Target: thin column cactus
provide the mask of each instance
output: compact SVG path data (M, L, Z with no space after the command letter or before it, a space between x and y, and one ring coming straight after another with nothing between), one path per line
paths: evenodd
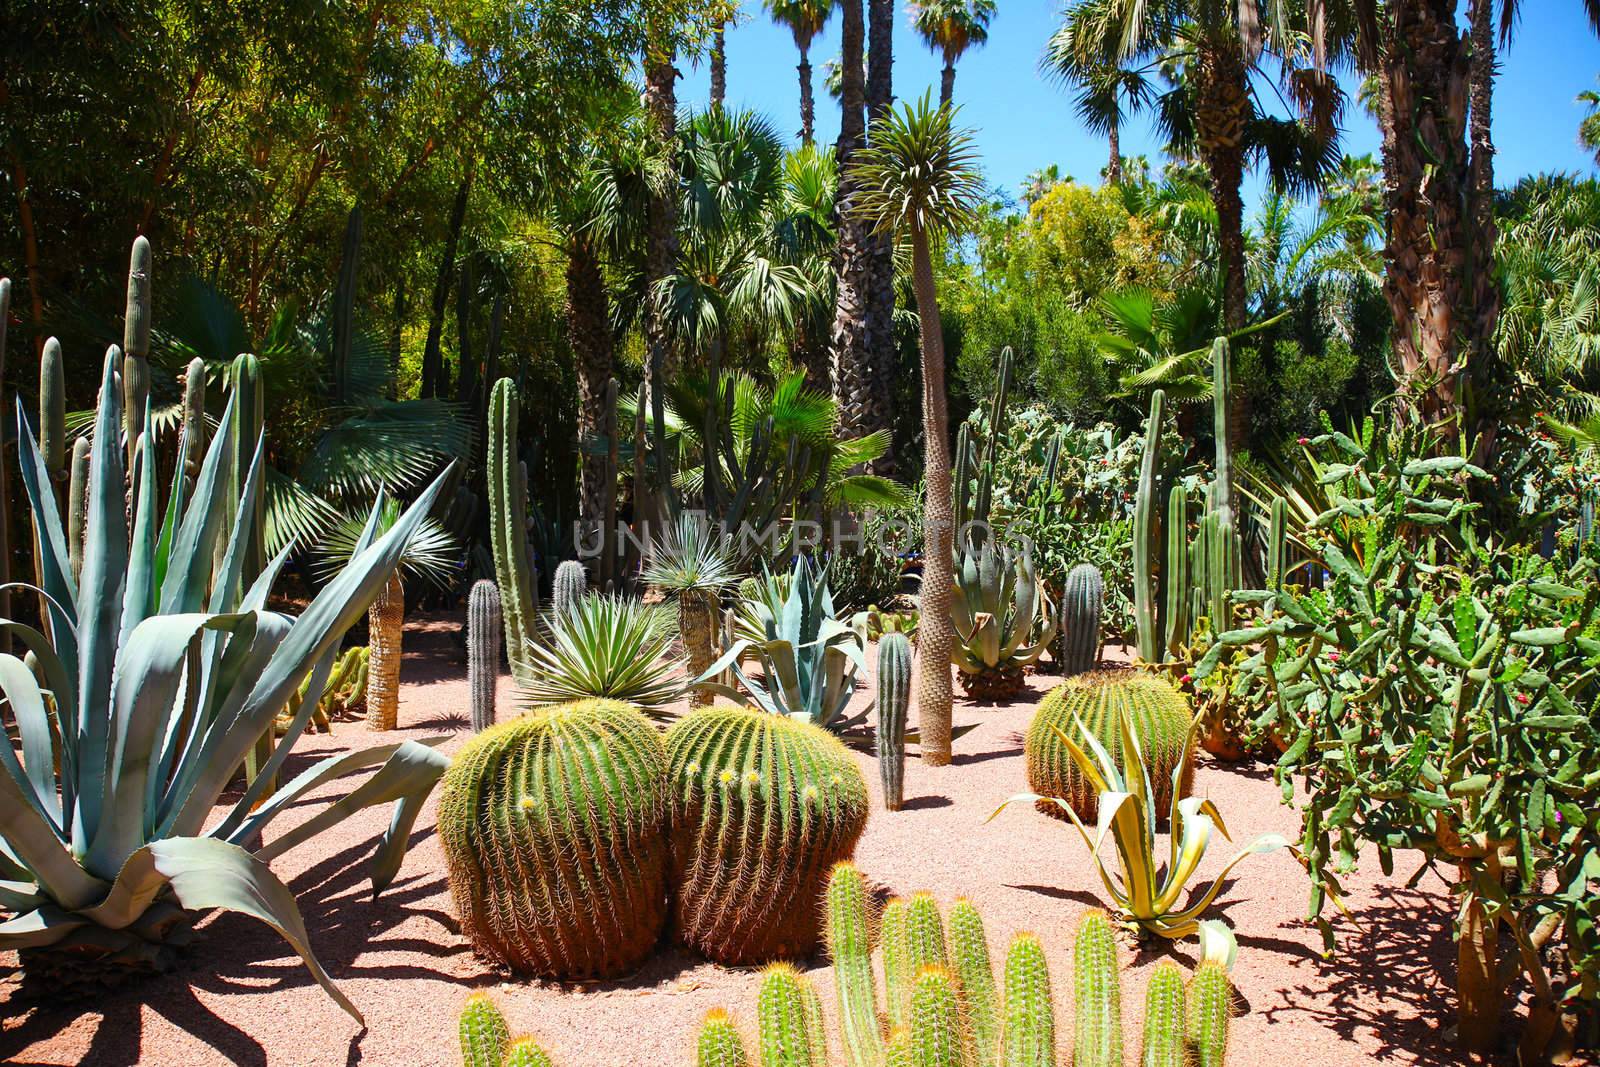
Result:
M864 876L854 864L842 861L832 870L825 899L827 945L833 968L840 1027L847 1059L852 1067L877 1067L882 1062L884 1047L879 1023L877 998L871 959L871 932L867 919L869 894Z
M1191 638L1190 573L1188 551L1188 493L1184 486L1177 484L1169 492L1165 541L1165 611L1166 655L1174 659L1181 657Z
M494 725L496 720L496 691L502 648L503 625L501 599L497 585L492 580L484 579L474 584L469 595L467 639L471 726L474 732L480 732Z
M149 355L152 324L151 296L153 255L149 241L142 235L135 238L131 251L127 287L121 374L124 399L124 425L130 478L134 470L133 453L143 432L150 387Z
M949 944L954 970L960 984L967 1024L970 1028L975 1054L972 1061L975 1067L995 1067L1000 1030L993 972L982 918L976 906L967 898L958 898L951 909L949 917Z
M1073 1067L1122 1067L1123 1055L1119 983L1114 935L1110 917L1103 910L1091 909L1080 919L1074 949L1075 1023L1073 1039Z
M1101 622L1104 598L1104 583L1100 570L1092 564L1083 563L1074 567L1068 574L1063 587L1061 615L1062 621L1061 668L1064 675L1072 676L1091 670L1099 659L1101 638Z
M1162 426L1165 414L1165 392L1158 389L1151 394L1133 521L1133 577L1135 596L1136 649L1140 658L1147 662L1159 662L1160 654L1157 607L1158 577L1154 554L1155 539L1157 530L1156 497L1158 485Z
M1189 1061L1185 1036L1187 1024L1183 970L1169 959L1158 964L1152 971L1147 989L1140 1067L1186 1067Z
M1195 1067L1223 1067L1226 1057L1233 993L1227 967L1223 962L1207 959L1199 965L1188 989L1188 1040L1195 1052Z
M206 444L205 410L206 398L206 371L204 360L197 356L188 365L185 372L180 439L180 458L185 488L191 487L198 475Z
M582 564L574 560L567 560L558 565L553 578L552 599L552 610L557 618L569 617L579 601L587 593L587 574Z
M904 793L905 738L909 700L912 654L909 641L904 633L895 632L884 635L878 646L875 677L877 714L878 718L875 742L885 809L892 811L902 810Z
M536 599L532 564L527 535L528 506L526 480L517 456L519 402L515 383L509 378L501 378L493 387L490 403L486 465L491 521L491 541L497 584L502 597L506 650L512 672L519 684L529 684L535 679L529 656L535 623Z

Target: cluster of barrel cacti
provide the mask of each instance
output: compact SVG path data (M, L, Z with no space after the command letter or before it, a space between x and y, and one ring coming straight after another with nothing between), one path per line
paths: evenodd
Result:
M1162 517L1160 456L1166 405L1161 389L1152 394L1136 498L1133 531L1136 648L1140 659L1151 664L1182 656L1197 621L1206 617L1219 632L1231 622L1233 592L1243 586L1240 516L1234 497L1229 398L1232 385L1228 341L1219 337L1212 348L1215 468L1213 481L1205 488L1194 539L1189 538L1190 496L1181 484L1169 487Z
M905 741L909 701L912 654L910 643L904 633L891 632L884 635L878 646L875 678L877 719L875 744L885 807L891 811L899 811L903 804L903 781L905 758Z
M830 876L826 904L839 1040L847 1067L1055 1067L1070 1061L1058 1051L1058 1027L1048 965L1042 943L1030 933L1013 936L997 982L980 913L970 901L957 900L945 921L935 900L925 892L887 902L878 925L884 979L881 997L874 967L869 889L859 869L840 863ZM830 1040L815 987L791 968L779 965L764 972L757 1003L757 1060L746 1056L744 1038L732 1016L720 1008L706 1016L696 1048L697 1067L830 1067ZM1168 961L1156 967L1148 990L1140 1063L1160 1067L1223 1067L1233 992L1222 961L1205 961L1186 984L1180 967ZM1124 1063L1120 979L1112 924L1104 912L1092 910L1080 922L1074 951L1071 1056L1073 1067L1120 1067Z
M1063 734L1083 746L1079 723L1103 746L1119 768L1126 770L1120 735L1119 718L1126 712L1153 782L1156 810L1163 811L1170 805L1173 772L1183 759L1193 716L1184 695L1161 677L1143 672L1121 669L1092 672L1072 678L1052 691L1042 701L1023 740L1029 789L1038 795L1064 800L1083 820L1093 821L1097 808L1097 787L1082 771L1061 739ZM1040 803L1039 810L1058 817L1065 817L1054 805Z

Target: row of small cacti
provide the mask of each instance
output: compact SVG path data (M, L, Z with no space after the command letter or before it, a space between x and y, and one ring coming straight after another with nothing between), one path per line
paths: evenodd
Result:
M636 968L652 952L669 917L679 942L722 964L744 964L805 956L815 948L821 928L816 908L830 865L851 855L868 815L866 781L840 741L821 728L780 716L732 707L707 708L680 719L663 737L639 711L615 701L586 700L542 710L485 731L462 749L442 783L438 827L463 931L478 949L523 973L571 979L620 975Z
M826 1067L839 1061L850 1067L1042 1067L1122 1067L1124 1056L1120 977L1113 925L1104 911L1090 910L1080 921L1073 951L1071 1060L1058 1055L1058 1028L1050 972L1042 943L1030 933L1013 936L997 983L981 915L973 902L960 898L949 911L948 931L935 899L925 892L887 902L879 923L884 979L881 998L874 968L869 889L859 869L842 862L832 870L826 893L828 951L833 965L837 1042L828 1031L817 989L788 963L766 969L757 996L757 1057L751 1058L736 1020L721 1008L705 1017L694 1047L694 1067ZM1234 992L1224 962L1204 959L1186 983L1180 965L1165 960L1152 970L1147 990L1139 1063L1147 1067L1224 1067ZM485 994L469 998L458 1025L464 1067L550 1063L546 1054L530 1040L512 1042L504 1018ZM833 1059L830 1047L842 1048L843 1061Z
M317 706L313 711L308 728L324 733L330 732L333 720L358 709L366 698L369 664L369 650L367 646L355 646L348 649L338 658L324 686ZM274 734L282 736L295 719L307 695L312 678L308 675L275 723Z

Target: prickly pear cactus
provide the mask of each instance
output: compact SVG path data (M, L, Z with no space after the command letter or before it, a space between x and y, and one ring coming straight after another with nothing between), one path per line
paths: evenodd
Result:
M476 948L520 973L571 979L617 976L635 969L654 949L666 919L666 758L660 738L651 723L632 707L615 701L585 700L543 709L480 734L460 751L442 782L438 828L462 930Z
M563 561L557 568L554 576L552 595L554 613L557 618L564 618L569 615L587 591L587 576L582 564L574 560Z
M904 746L909 699L912 653L909 641L903 633L884 634L878 646L876 679L877 713L876 750L886 810L899 811L903 804Z
M1066 801L1083 820L1093 821L1097 810L1097 790L1079 769L1054 730L1076 739L1075 715L1109 753L1120 769L1125 767L1118 724L1120 712L1126 711L1139 741L1150 776L1157 812L1164 812L1170 803L1173 771L1182 759L1193 715L1184 696L1163 679L1141 672L1125 670L1104 670L1080 675L1051 691L1041 703L1023 741L1029 786L1034 793ZM1066 815L1053 805L1039 803L1039 810L1062 819Z
M467 637L471 724L474 731L480 733L494 724L496 717L496 687L498 679L503 630L502 607L498 587L492 580L484 579L474 584L469 596Z
M675 935L681 943L722 964L739 965L809 956L819 941L825 883L834 864L851 856L865 825L870 805L865 780L842 742L821 728L789 718L740 708L718 707L695 712L678 721L666 735L671 804L671 868Z
M1062 622L1061 661L1062 674L1069 676L1081 674L1092 669L1099 658L1101 638L1101 620L1104 598L1104 583L1100 570L1092 564L1084 563L1076 566L1069 572L1064 585L1061 613Z

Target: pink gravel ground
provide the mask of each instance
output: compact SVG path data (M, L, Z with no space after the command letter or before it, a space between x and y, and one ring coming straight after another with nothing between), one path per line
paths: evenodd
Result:
M13 955L0 955L0 1060L23 1065L457 1065L456 1012L470 990L492 989L514 1030L541 1038L563 1067L670 1067L691 1063L694 1034L705 1011L723 1005L751 1025L757 972L722 969L667 948L629 981L575 987L511 980L477 958L456 931L431 804L419 821L401 874L381 898L372 901L365 863L371 842L386 824L388 809L369 810L280 858L273 867L298 896L320 961L367 1017L365 1031L335 1007L271 930L238 916L215 915L181 970L68 1007L42 1007L18 997ZM1409 864L1385 879L1372 859L1346 884L1360 925L1344 923L1339 957L1323 961L1318 932L1303 921L1307 881L1294 859L1282 853L1246 859L1211 913L1233 924L1242 950L1233 976L1239 993L1231 1065L1451 1064L1465 1062L1444 1033L1452 1018L1449 900L1440 879L1430 874L1408 890ZM943 769L908 761L905 810L891 815L876 806L856 859L869 878L887 891L931 890L946 904L964 894L980 904L997 964L1012 931L1032 930L1046 946L1058 995L1058 1029L1064 1041L1070 1030L1070 948L1077 917L1099 901L1100 884L1071 828L1019 807L983 824L1000 800L1025 788L1021 741L1035 700L1058 679L1041 675L1028 698L998 709L957 702L957 722L980 724L956 743L955 762ZM450 620L411 626L399 716L404 736L452 735L443 747L453 751L467 736L467 687ZM1293 835L1298 825L1263 766L1225 767L1206 762L1197 770L1196 789L1216 799L1238 844L1268 830ZM1193 965L1194 943L1135 945L1122 945L1124 1025L1133 1058L1144 988L1151 967L1164 957ZM339 723L333 734L305 738L295 762L375 742L360 723ZM352 787L347 778L285 816L276 833ZM831 976L820 958L810 968L832 1012ZM1218 870L1231 850L1218 841L1201 872ZM501 717L515 712L515 692L502 678ZM876 798L876 768L861 758Z

